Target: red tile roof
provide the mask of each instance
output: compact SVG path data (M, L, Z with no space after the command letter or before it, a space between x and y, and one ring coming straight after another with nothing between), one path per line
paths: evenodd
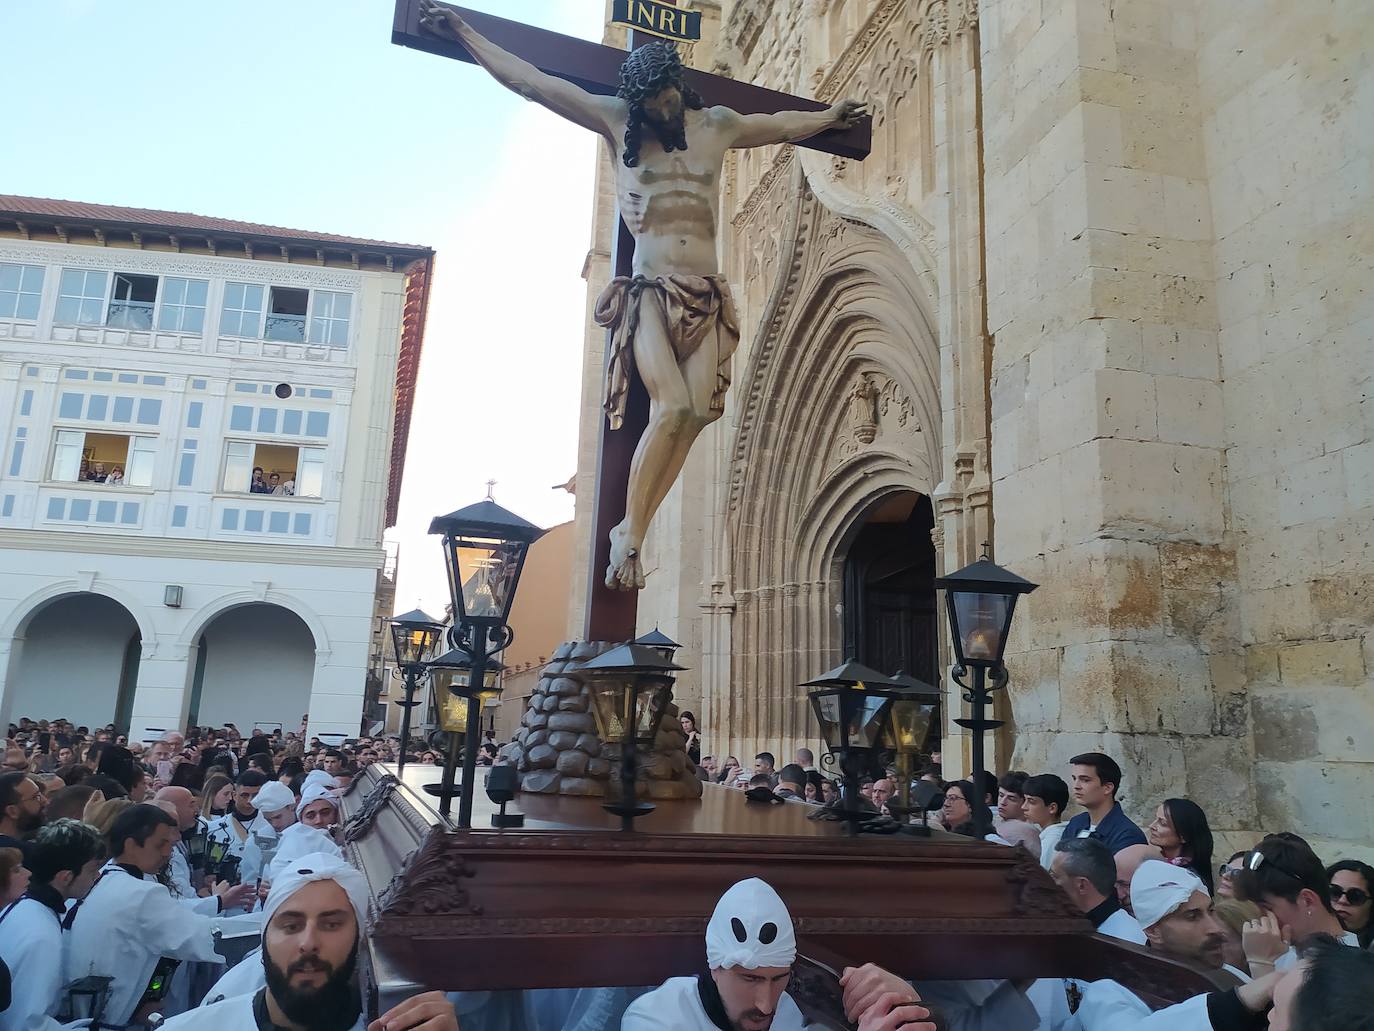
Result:
M319 246L376 251L405 258L410 264L406 278L406 296L396 374L396 397L392 448L384 526L395 526L432 277L434 252L431 248L291 229L185 213L0 194L0 219L23 221L25 216L34 221L77 222L122 228L139 228L161 232L235 236Z
M179 230L194 233L225 234L358 248L407 251L431 253L428 247L343 236L217 218L187 213L125 207L64 200L0 194L0 215L11 218L27 215L35 218L105 223L167 231Z

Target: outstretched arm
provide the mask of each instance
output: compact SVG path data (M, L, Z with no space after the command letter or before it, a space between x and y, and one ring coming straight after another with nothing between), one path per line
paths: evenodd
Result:
M741 114L726 108L725 120L733 129L730 147L743 149L782 143L798 142L831 128L849 128L866 115L865 104L852 100L846 100L825 110L816 112L786 111L769 114Z
M529 100L539 103L560 116L609 138L614 135L613 126L623 104L619 99L592 94L565 80L545 73L532 64L497 46L474 30L456 11L432 0L421 0L421 27L437 35L459 41L480 65L501 84Z

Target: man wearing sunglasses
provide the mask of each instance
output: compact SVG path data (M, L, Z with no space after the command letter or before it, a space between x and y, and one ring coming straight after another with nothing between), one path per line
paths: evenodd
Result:
M1305 842L1293 835L1270 835L1245 857L1243 870L1233 878L1237 896L1255 902L1265 913L1259 920L1247 922L1242 931L1242 938L1252 975L1258 977L1274 969L1287 970L1299 962L1293 943L1315 934L1327 935L1343 944L1358 947L1357 936L1345 930L1333 909L1328 876L1320 860Z

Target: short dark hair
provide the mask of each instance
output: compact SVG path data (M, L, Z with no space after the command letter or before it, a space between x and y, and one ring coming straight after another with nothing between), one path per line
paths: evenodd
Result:
M97 773L87 777L82 783L100 791L106 800L109 800L128 797L128 792L120 782L109 776Z
M111 854L116 857L122 853L127 841L132 840L137 846L143 846L160 825L176 828L177 822L173 816L158 806L144 803L133 805L121 812L115 819L108 834L108 838Z
M1093 767L1098 778L1104 785L1109 784L1113 785L1113 801L1118 800L1122 778L1122 770L1116 761L1103 753L1097 752L1090 752L1077 755L1070 759L1070 766L1082 765Z
M267 775L257 770L247 769L240 773L235 782L237 787L262 787L267 783L268 779Z
M22 782L31 778L28 773L21 771L0 774L0 813L9 806L20 804L19 787Z
M105 843L93 826L71 818L59 818L42 827L29 844L25 866L29 868L35 881L47 885L62 871L77 874L92 860L103 859L106 853Z
M1099 893L1107 898L1115 898L1116 867L1113 852L1101 841L1091 838L1062 838L1055 846L1056 853L1063 853L1066 857L1062 866L1069 876L1086 878Z
M1246 856L1245 867L1232 881L1238 897L1263 905L1265 897L1276 897L1294 903L1304 889L1312 891L1329 913L1334 913L1330 897L1330 881L1322 862L1305 842L1269 834Z
M794 764L785 764L779 773L779 781L794 784L800 787L804 787L807 781L807 775L800 765Z
M749 784L750 788L762 787L767 788L771 787L771 780L766 774L758 774L751 777Z
M765 751L758 753L755 757L756 761L761 760L767 762L769 766L776 767L776 760L774 755L770 752Z
M1292 999L1293 1015L1291 1026L1306 1031L1371 1031L1374 1027L1374 952L1346 946L1327 935L1314 935L1300 941L1297 946L1300 959L1308 961L1303 979Z
M1026 797L1035 797L1041 799L1046 806L1057 805L1056 816L1062 816L1068 807L1069 791L1067 783L1055 774L1042 774L1026 778L1021 793Z
M131 791L141 778L141 771L137 768L131 751L123 746L109 745L100 754L96 773L110 777L119 783L126 792Z
M998 782L998 787L1010 793L1025 795L1024 786L1030 775L1023 771L1010 771L1002 775Z
M333 758L342 760L344 757L344 753L338 749L334 748L330 748L325 751L324 756L326 758Z

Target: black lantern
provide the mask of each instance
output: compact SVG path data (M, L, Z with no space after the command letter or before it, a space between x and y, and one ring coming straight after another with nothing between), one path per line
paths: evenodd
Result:
M464 752L465 782L461 793L470 800L472 791L467 783L475 775L467 770L467 753L476 749L481 711L490 699L499 697L500 691L498 677L505 667L489 655L476 672L472 653L456 646L428 663L434 714L440 731L448 735L443 776L440 784L426 784L424 790L440 798L440 812L446 816L450 813L459 753Z
M656 627L653 631L638 638L632 644L653 648L658 651L667 662L672 662L681 645L674 641Z
M431 652L443 631L443 625L417 608L401 615L395 616L390 620L390 631L397 665L403 670L423 664L427 655Z
M658 647L636 643L621 645L586 663L578 672L588 685L593 711L602 740L620 745L620 781L619 798L614 798L603 807L622 817L622 829L631 830L633 818L654 810L652 803L638 801L636 783L638 750L652 748L670 699L675 673L683 669L664 656Z
M984 732L1002 725L1002 721L985 719L986 706L991 701L990 690L1003 688L1008 681L1003 658L1018 597L1034 591L1038 586L993 563L986 553L979 560L947 576L935 579L936 589L944 589L956 661L951 670L952 679L964 689L963 698L971 705L971 716L954 721L971 731L974 797L970 802L975 830L981 837L990 831L993 823L986 799L991 786L984 783ZM964 681L972 670L972 684Z
M809 696L832 764L838 763L841 774L841 796L838 810L819 810L818 816L848 819L854 828L865 815L860 798L860 782L867 776L881 775L881 753L888 733L893 682L886 676L851 659L803 686L811 689Z
M107 1002L113 977L101 975L87 975L72 981L65 987L65 1003L63 1009L63 1019L71 1021L87 1020L93 1023L99 1020Z
M914 758L925 746L940 700L939 689L900 671L891 678L895 686L891 691L893 701L889 711L889 737L895 756L898 779L898 808L904 817L909 816L911 808L911 783L914 772Z
M414 696L420 680L425 675L425 658L433 649L443 631L443 626L418 608L391 619L390 628L398 670L404 681L404 698L396 700L396 704L402 706L401 745L397 763L398 774L404 770L409 742L411 711L418 703Z
M543 530L488 499L432 520L429 534L443 534L446 569L456 624L506 625L529 545L543 536Z
M957 665L963 668L995 669L1001 665L1017 600L1020 595L1030 593L1038 586L997 565L985 557L956 572L935 580L936 589L946 589L946 602Z
M429 533L443 535L444 555L455 625L450 632L450 646L468 653L467 706L462 782L458 826L470 828L483 689L489 670L497 669L492 656L509 646L515 636L507 622L529 546L543 535L543 530L488 499L432 520ZM440 815L449 815L458 749L450 746L440 793Z

